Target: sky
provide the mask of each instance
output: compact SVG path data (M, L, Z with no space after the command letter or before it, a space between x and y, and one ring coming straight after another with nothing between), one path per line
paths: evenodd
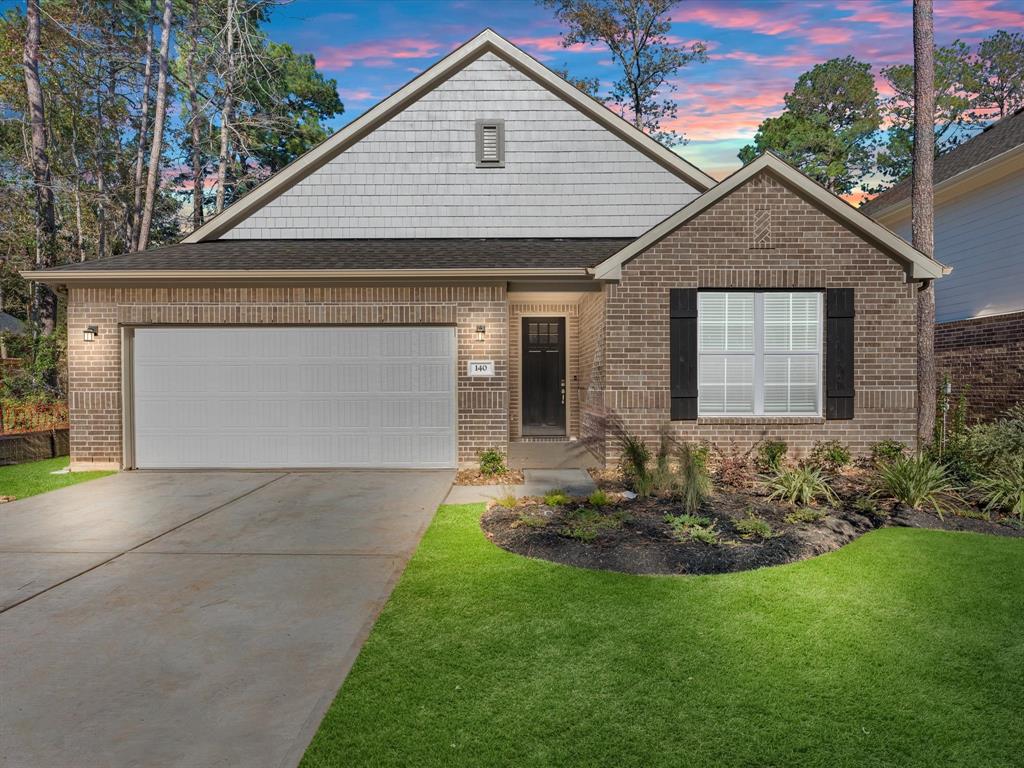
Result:
M718 179L740 166L735 153L751 140L760 121L783 110L783 97L801 73L828 59L850 55L873 65L880 92L886 92L879 70L890 64L909 63L912 57L911 0L683 0L672 15L671 38L681 41L701 40L708 44L709 62L687 66L675 79L679 119L669 126L684 133L690 142L676 149L684 157ZM566 67L575 76L599 77L605 92L617 73L608 51L599 46L561 47L560 27L548 8L528 0L295 0L274 10L269 25L270 38L315 55L319 68L336 81L346 112L330 123L335 129L348 123L440 58L488 26L552 68ZM1024 0L935 0L935 39L941 46L957 38L973 44L999 29L1024 31Z

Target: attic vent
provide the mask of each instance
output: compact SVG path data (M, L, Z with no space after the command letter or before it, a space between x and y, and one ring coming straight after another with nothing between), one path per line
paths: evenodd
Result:
M475 137L476 163L477 168L503 168L505 156L504 147L504 120L477 120L476 125Z

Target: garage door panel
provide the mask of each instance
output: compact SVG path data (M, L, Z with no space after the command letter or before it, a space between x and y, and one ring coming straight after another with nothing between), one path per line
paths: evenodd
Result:
M455 465L455 340L452 328L141 328L136 330L134 347L135 465L142 468L209 467L373 467L377 466L450 467Z

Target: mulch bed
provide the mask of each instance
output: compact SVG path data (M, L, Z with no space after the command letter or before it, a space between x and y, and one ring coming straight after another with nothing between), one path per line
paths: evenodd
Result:
M585 568L640 574L709 574L734 572L790 563L833 551L877 527L898 526L979 532L1007 536L1024 536L1024 530L1007 519L982 520L946 514L944 521L933 513L890 504L879 504L874 512L863 513L852 508L852 501L864 492L859 473L850 471L834 479L833 486L842 501L833 509L820 508L821 520L793 523L784 519L794 508L768 500L756 485L720 488L702 507L699 514L712 520L719 540L712 544L679 539L664 518L682 513L681 505L669 498L627 499L615 490L623 486L610 474L596 479L615 501L599 510L582 513L598 526L582 537L579 533L583 498L559 507L545 505L542 499L521 499L515 509L494 505L482 516L481 525L486 536L499 547L522 555ZM734 523L752 515L770 524L773 533L766 539L740 534Z
M483 474L478 468L465 468L457 471L455 485L470 486L489 486L520 485L524 483L523 473L519 470L509 469L505 473L494 475Z

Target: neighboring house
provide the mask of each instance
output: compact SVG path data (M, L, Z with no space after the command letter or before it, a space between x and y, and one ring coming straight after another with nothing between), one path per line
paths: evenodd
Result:
M939 372L950 376L955 392L968 391L969 414L975 418L991 418L1024 398L1024 109L1019 109L961 145L935 159L935 257L954 268L952 275L936 285L936 353ZM903 180L859 209L907 239L911 239L910 179Z
M915 283L942 276L944 268L775 157L765 155L719 183L641 132L488 29L225 210L177 245L28 274L67 289L73 465L141 467L450 467L518 441L585 439L606 463L619 451L613 421L652 442L665 426L676 436L745 448L770 435L805 451L817 440L839 439L861 452L882 438L914 441L916 372Z
M0 312L0 333L7 333L15 335L22 335L25 331L25 326L23 322L9 313L4 312Z

